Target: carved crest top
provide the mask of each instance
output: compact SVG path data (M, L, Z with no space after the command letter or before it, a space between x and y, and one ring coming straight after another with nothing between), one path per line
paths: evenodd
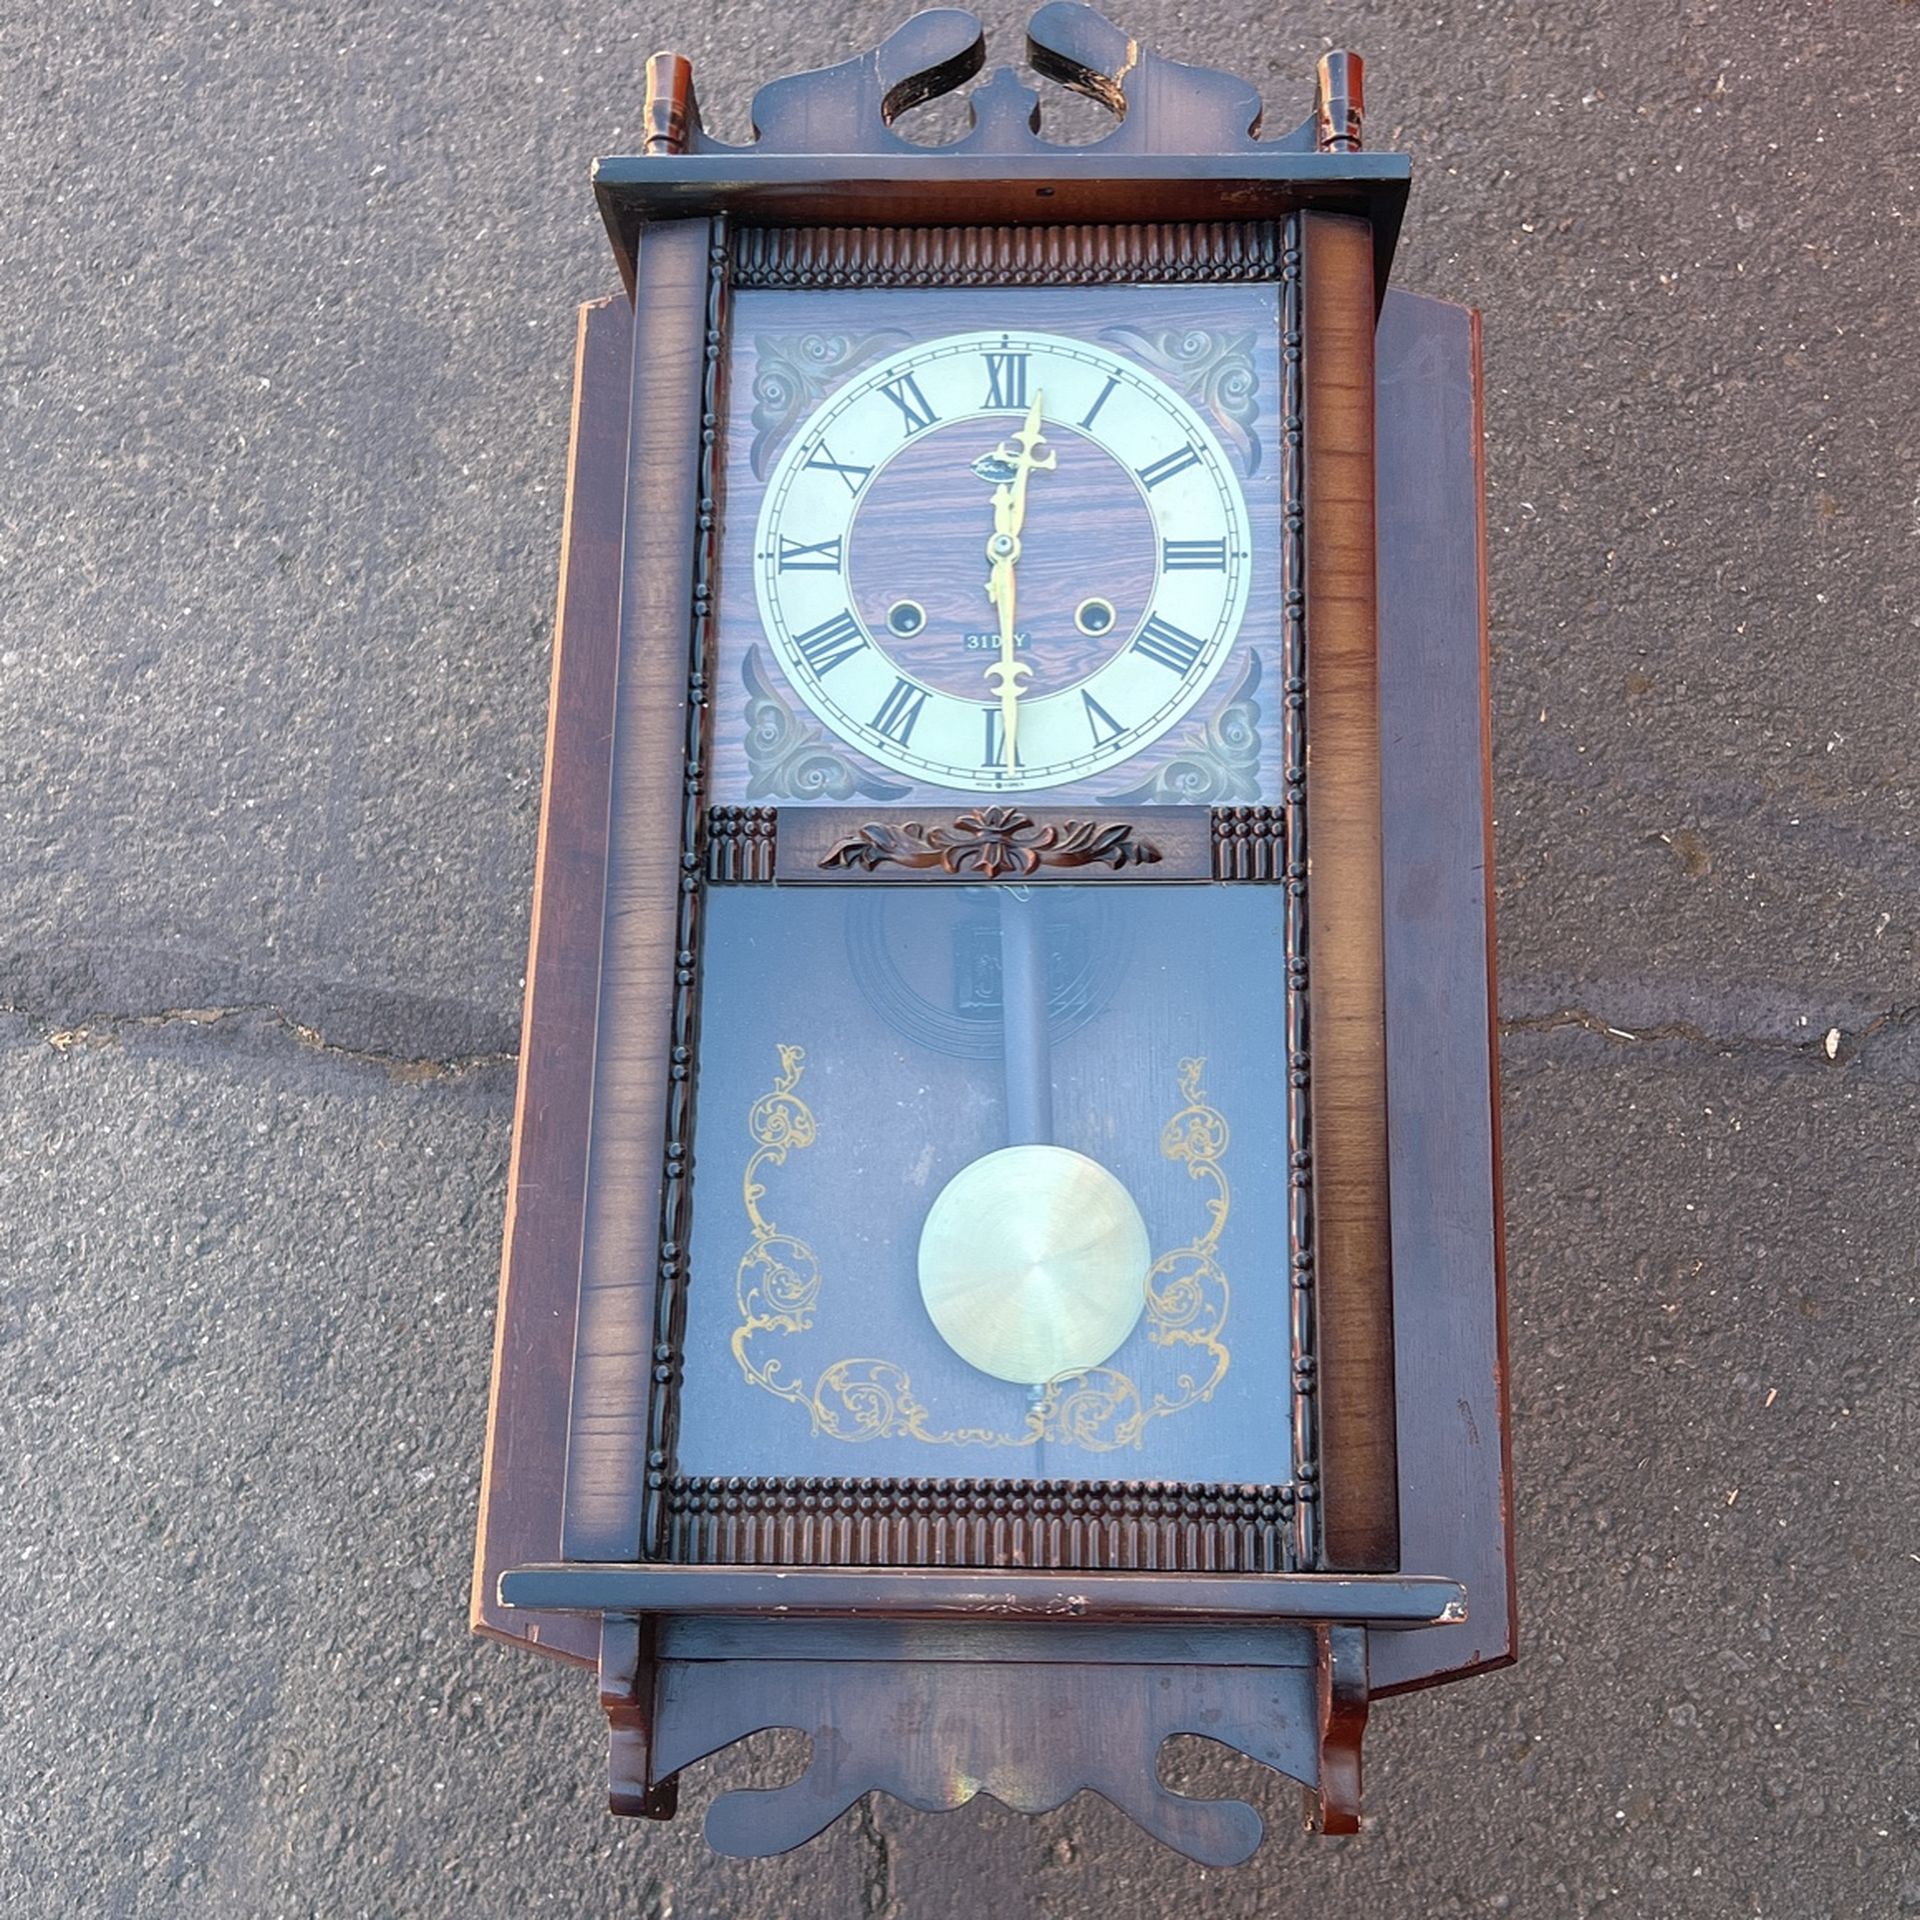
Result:
M935 151L946 156L1043 154L1075 165L1122 154L1188 155L1357 149L1361 111L1358 57L1338 52L1323 60L1316 111L1276 141L1259 139L1263 110L1259 90L1237 75L1163 58L1080 0L1051 0L1033 16L1027 31L1027 56L1037 73L1108 108L1116 124L1103 138L1085 146L1051 141L1042 133L1040 97L1006 68L997 70L971 100L968 131ZM704 132L693 96L689 63L677 55L656 55L650 64L646 148L649 153L786 155L871 155L930 151L894 131L894 122L911 109L966 84L985 64L986 40L979 17L961 7L936 7L916 14L872 50L846 62L776 80L759 88L752 102L753 143L729 146Z
M1374 226L1377 288L1384 288L1411 176L1405 154L1362 152L1362 61L1341 50L1319 60L1313 109L1290 132L1263 139L1260 91L1242 77L1161 57L1082 0L1048 0L1028 23L1026 57L1041 78L1100 103L1115 122L1103 137L1080 144L1046 137L1040 93L1003 66L969 96L966 130L942 145L908 139L895 124L916 106L959 89L984 70L987 44L979 17L960 7L935 7L914 15L872 50L842 63L763 84L751 102L752 141L733 146L704 131L687 58L662 52L648 62L642 152L598 161L594 190L629 292L635 287L638 234L652 220L723 215L765 225L954 226L1273 219L1302 207L1362 216Z

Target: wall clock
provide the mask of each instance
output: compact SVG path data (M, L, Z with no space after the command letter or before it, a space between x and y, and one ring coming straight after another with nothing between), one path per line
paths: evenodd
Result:
M1244 1858L1261 1831L1250 1808L1169 1794L1155 1756L1171 1734L1205 1729L1300 1780L1319 1828L1357 1822L1359 1737L1370 1697L1504 1661L1511 1637L1488 997L1475 335L1459 310L1383 292L1409 175L1403 157L1362 152L1358 60L1329 55L1304 125L1263 142L1251 88L1144 52L1088 6L1047 5L1029 28L1032 65L1116 115L1106 139L1069 149L1042 138L1035 95L1003 71L972 94L970 131L948 147L915 147L891 123L982 67L979 23L956 9L918 15L871 55L762 89L751 146L726 149L701 131L684 60L650 64L645 152L596 170L626 296L584 311L562 616L475 1610L480 1629L599 1668L616 1811L668 1816L681 1767L767 1724L813 1732L815 1760L790 1788L717 1800L708 1838L740 1853L797 1845L874 1787L935 1807L984 1791L1031 1810L1091 1785L1196 1859Z

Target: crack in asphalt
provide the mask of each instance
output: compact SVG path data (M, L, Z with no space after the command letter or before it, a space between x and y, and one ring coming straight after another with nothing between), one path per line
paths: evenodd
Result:
M290 1037L303 1049L378 1068L404 1084L420 1084L518 1064L517 1048L454 1056L411 1055L384 1048L353 1046L333 1041L274 1002L246 1002L212 1007L169 1007L147 1012L97 1012L60 1021L14 1003L0 1003L0 1015L33 1028L38 1039L62 1055L78 1046L116 1041L128 1032L179 1027L211 1027L230 1020L251 1019ZM1503 1017L1497 1024L1501 1038L1572 1030L1591 1033L1622 1044L1675 1042L1692 1049L1722 1057L1753 1053L1792 1057L1812 1055L1855 1058L1875 1036L1920 1025L1920 1003L1886 1007L1861 1027L1825 1029L1799 1037L1742 1033L1713 1033L1691 1021L1671 1020L1631 1028L1580 1004L1563 1006L1547 1013Z
M61 1023L14 1003L0 1003L0 1015L28 1024L43 1043L62 1055L79 1046L114 1041L131 1031L179 1027L212 1027L228 1020L251 1019L292 1037L301 1048L351 1062L377 1067L402 1083L413 1084L458 1077L518 1062L517 1049L449 1057L413 1056L377 1048L351 1046L331 1040L274 1003L254 1002L210 1007L171 1007L143 1013L92 1013Z
M1663 1021L1646 1027L1626 1028L1582 1006L1565 1006L1547 1014L1506 1017L1497 1022L1501 1037L1573 1029L1599 1034L1615 1041L1632 1044L1668 1040L1720 1056L1756 1053L1802 1056L1811 1053L1830 1059L1857 1057L1868 1041L1886 1030L1898 1031L1920 1023L1920 1004L1889 1006L1858 1029L1826 1028L1802 1038L1752 1034L1712 1034L1691 1021Z
M863 1914L866 1920L890 1920L895 1911L891 1849L888 1838L878 1825L874 1810L874 1791L868 1791L857 1804L855 1826L872 1853L863 1876Z

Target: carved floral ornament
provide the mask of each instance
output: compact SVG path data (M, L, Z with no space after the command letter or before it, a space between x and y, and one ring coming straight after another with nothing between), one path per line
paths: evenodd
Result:
M885 354L893 351L910 338L903 329L809 331L795 335L762 335L755 337L752 424L755 431L748 462L755 477L764 481L775 456L793 428L819 405L829 392Z
M743 742L748 764L748 797L753 800L843 801L858 797L890 802L904 798L912 789L858 764L807 715L781 695L768 672L758 647L750 645L743 656L740 675L745 689Z
M960 813L950 825L916 821L867 823L834 844L819 861L821 868L871 870L887 864L994 880L1008 874L1031 876L1043 866L1065 868L1104 866L1115 869L1161 862L1161 848L1136 834L1132 822L1102 823L1078 820L1043 824L1013 808L989 806Z

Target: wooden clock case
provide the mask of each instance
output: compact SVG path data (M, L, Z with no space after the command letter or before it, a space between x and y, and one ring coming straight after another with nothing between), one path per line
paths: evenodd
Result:
M1258 141L1259 96L1241 80L1156 58L1084 5L1049 4L1028 30L1034 68L1112 109L1115 130L1084 148L1046 142L1034 94L1003 70L973 95L971 130L945 148L910 144L891 121L981 69L980 23L959 9L921 13L866 57L761 89L752 146L726 148L700 131L685 61L658 55L649 70L646 153L599 164L595 185L627 293L582 308L549 739L473 1611L475 1630L598 1670L615 1811L670 1818L679 1769L763 1727L794 1726L814 1736L813 1764L789 1787L719 1796L706 1831L721 1851L764 1855L804 1842L874 1787L931 1810L983 1793L1036 1812L1091 1786L1190 1857L1218 1865L1246 1858L1262 1834L1251 1807L1170 1793L1156 1755L1176 1732L1219 1739L1302 1782L1315 1829L1357 1827L1360 1741L1370 1700L1506 1663L1513 1623L1490 936L1490 833L1477 315L1385 286L1410 174L1405 157L1360 152L1359 61L1328 56L1313 116L1286 138ZM1214 810L1187 857L1201 871L1292 886L1288 1056L1300 1069L1292 1266L1291 1480L1285 1489L977 1481L944 1483L702 1482L674 1475L670 1409L681 1335L702 900L710 885L768 881L806 836L772 809L710 809L704 791L721 363L738 286L1173 284L1240 275L1278 282L1285 335L1290 776L1283 806Z

